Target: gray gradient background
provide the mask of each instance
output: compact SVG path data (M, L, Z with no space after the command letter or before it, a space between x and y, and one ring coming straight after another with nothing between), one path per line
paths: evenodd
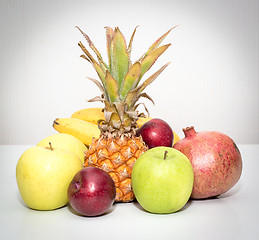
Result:
M35 144L43 138L56 132L52 127L53 120L57 117L70 117L74 111L89 107L102 106L98 104L91 104L84 101L99 94L98 89L85 76L97 78L96 74L88 63L79 58L81 52L76 42L84 40L74 26L78 25L89 35L106 59L104 26L119 26L128 41L135 26L139 25L135 38L132 56L134 61L161 35L174 25L180 24L166 39L165 43L171 42L172 46L156 63L150 73L151 74L167 61L171 61L170 65L146 91L156 102L155 106L144 100L152 116L165 119L182 138L181 128L194 125L197 131L213 130L223 132L231 137L239 144L259 144L259 98L258 94L259 86L259 31L258 27L259 17L259 0L234 0L156 1L97 1L69 1L65 0L25 1L1 0L0 5L0 50L1 54L0 73L0 98L1 104L0 127L0 144Z

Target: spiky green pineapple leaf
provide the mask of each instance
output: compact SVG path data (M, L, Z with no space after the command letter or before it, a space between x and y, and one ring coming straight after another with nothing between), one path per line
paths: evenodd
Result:
M146 56L155 49L158 48L161 43L169 33L170 33L172 29L176 28L178 26L175 26L170 29L164 34L153 43L149 49L145 54L144 57Z
M89 100L86 101L89 102L98 102L96 101L104 102L105 100L105 99L99 96L97 96Z
M153 100L149 95L145 93L140 93L142 94L138 95L136 102L142 97L146 98L152 102L154 106L155 104ZM137 103L139 104L135 104L133 107L133 110L136 111L136 109L140 106L138 105L143 105L145 109L145 110L148 114L148 118L150 116L149 112L144 103Z
M88 79L95 83L97 87L101 90L101 92L107 96L106 90L105 90L103 86L98 80L88 77L87 76Z
M127 49L126 42L124 37L120 31L119 28L115 28L112 41L112 54L111 69L111 73L114 79L118 82L119 88L120 90L122 86L124 78L128 71L128 66L129 66Z
M170 63L170 62L161 67L157 72L156 72L152 75L140 85L134 89L129 92L128 93L126 98L125 101L128 105L129 109L131 109L135 104L138 101L139 97L139 96L143 90L155 80L160 74Z
M83 54L79 56L91 63L90 59L85 55Z
M138 85L136 85L140 76L141 72L141 64L139 62L135 62L130 68L125 77L122 88L120 92L120 96L122 101L124 100L128 92L137 86Z
M131 53L133 40L138 26L136 26L134 30L130 39L130 40L127 51L128 53L129 67L132 65L131 58Z
M124 123L124 119L125 107L125 103L123 102L114 102L115 107L119 117L121 123Z
M160 73L171 63L169 62L163 66L156 72L152 75L146 80L138 87L136 88L139 89L139 93L140 93L149 85L160 75Z
M96 60L94 58L85 47L80 41L78 44L82 50L85 54L86 56L84 58L91 62L91 63L96 71L103 84L104 88L106 86L105 79L105 74L103 70Z
M136 110L139 106L140 105L142 105L147 113L149 118L150 116L150 114L145 104L143 103L138 103L138 105L137 103L134 107L135 112ZM145 118L145 115L144 116Z
M104 27L106 28L106 37L107 51L109 63L109 69L111 72L111 64L112 48L111 43L112 45L112 40L114 32L112 28L108 27Z
M143 76L151 67L155 62L161 54L163 54L166 50L171 44L166 44L168 45L164 45L154 50L147 55L141 62L141 73L139 81Z
M81 33L85 38L86 39L88 43L90 48L93 50L96 55L100 65L102 68L104 72L108 69L108 67L106 63L104 62L100 53L95 46L87 34L85 34L77 25L76 27Z
M138 98L138 99L142 97L146 98L152 102L154 106L155 104L155 103L153 99L146 93L141 93Z
M114 102L119 101L119 87L118 83L113 77L109 71L107 69L105 77L106 85L106 90L108 94L109 98L110 103L111 102Z

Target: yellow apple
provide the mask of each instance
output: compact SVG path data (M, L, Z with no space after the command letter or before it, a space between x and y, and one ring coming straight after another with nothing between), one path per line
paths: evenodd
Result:
M28 207L38 210L53 210L66 205L68 201L67 192L70 183L77 172L83 168L80 158L75 154L69 151L63 149L55 148L49 147L35 146L28 149L23 153L18 161L16 169L16 178L18 187L22 198Z
M74 153L79 156L83 164L84 162L85 150L86 152L87 148L80 140L73 136L68 134L62 133L58 133L47 137L38 143L37 146L42 146L49 147L49 142L51 142L53 147L58 148L60 148L68 150Z

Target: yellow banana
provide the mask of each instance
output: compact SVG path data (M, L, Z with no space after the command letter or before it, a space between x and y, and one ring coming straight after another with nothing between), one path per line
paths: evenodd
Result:
M102 112L102 108L86 108L88 109L83 109L75 112L75 113L72 114L71 118L81 119L82 120L92 123L96 125L98 124L98 120L104 120L104 113Z
M77 138L82 141L85 145L89 146L92 142L92 138L99 138L100 134L100 131L97 125L84 121L80 119L72 118L58 118L53 122L53 126L58 132L62 133L66 133L71 135Z
M173 145L180 140L180 137L173 131L174 136Z
M102 112L102 108L86 108L88 109L84 109L77 111L76 112L72 114L71 118L83 120L90 123L97 125L98 124L98 120L103 119L104 121L104 113ZM153 118L149 117L144 118L142 117L138 119L137 123L139 127L139 128L147 122ZM180 138L173 130L174 136L174 138L173 145L180 140ZM98 131L100 130L97 127Z
M75 112L75 113L72 114L71 118L74 118L83 120L97 125L98 124L98 120L104 120L104 113L102 112L102 108L86 108L88 109L83 109ZM140 128L143 124L152 119L151 117L146 117L148 118L139 118L137 122L137 123Z
M149 117L145 117L147 118L140 117L137 121L137 123L139 128L147 122L153 118Z

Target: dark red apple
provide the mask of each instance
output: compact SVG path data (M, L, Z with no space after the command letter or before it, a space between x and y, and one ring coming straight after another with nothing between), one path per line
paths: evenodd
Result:
M150 148L161 146L172 147L172 145L174 137L173 132L169 124L163 120L162 119L154 118L144 124L137 132L138 135L141 135L144 141L148 146Z
M94 167L88 167L81 170L75 175L70 184L68 190L68 199L70 204L75 211L82 215L87 216L96 216L100 215L104 213L113 205L115 198L116 194L116 190L114 182L110 175L101 169Z

